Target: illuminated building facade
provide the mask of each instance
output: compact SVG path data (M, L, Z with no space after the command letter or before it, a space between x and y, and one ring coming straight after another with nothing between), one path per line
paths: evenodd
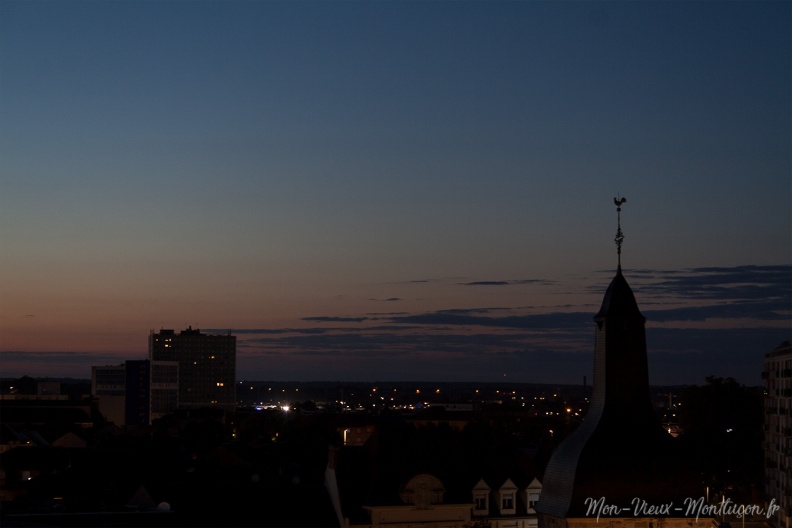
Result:
M177 333L173 330L163 329L157 333L151 332L149 342L149 355L151 360L176 361L179 365L179 387L178 408L183 409L195 409L205 407L213 407L228 410L234 410L236 406L235 383L236 359L236 336L226 335L203 334L198 330L190 327Z
M768 521L776 528L790 528L792 524L792 342L785 341L765 355L765 367L763 375L765 379L766 396L764 404L765 418L764 431L765 476L767 500L774 500L779 509Z

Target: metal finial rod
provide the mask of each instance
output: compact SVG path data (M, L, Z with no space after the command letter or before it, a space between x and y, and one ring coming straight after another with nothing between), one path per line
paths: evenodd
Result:
M626 198L621 197L619 198L614 198L614 202L617 207L617 231L615 239L614 239L617 246L618 269L621 270L621 248L624 238L620 225L620 219L621 205L626 202Z

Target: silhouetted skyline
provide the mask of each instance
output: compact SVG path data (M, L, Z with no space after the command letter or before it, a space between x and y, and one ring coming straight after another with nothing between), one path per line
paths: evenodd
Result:
M763 354L790 336L792 296L792 165L792 20L788 2L236 2L97 2L68 0L0 3L0 367L4 375L89 377L90 367L146 357L149 330L190 327L238 335L238 379L461 380L577 383L592 371L594 314L616 266L614 195L624 195L622 265L647 321L650 383L701 383L708 374L759 385Z

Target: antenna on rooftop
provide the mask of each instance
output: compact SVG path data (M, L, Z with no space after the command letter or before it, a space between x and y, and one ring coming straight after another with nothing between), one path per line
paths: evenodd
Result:
M615 197L614 202L617 207L617 231L615 239L614 239L617 246L618 270L621 271L621 248L624 238L620 225L620 218L621 206L626 202L626 198L622 197Z

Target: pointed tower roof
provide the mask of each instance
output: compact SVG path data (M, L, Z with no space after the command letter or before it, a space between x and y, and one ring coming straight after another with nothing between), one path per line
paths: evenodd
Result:
M594 318L596 322L607 317L639 318L645 320L639 309L632 290L623 275L620 266L607 289L599 311Z

